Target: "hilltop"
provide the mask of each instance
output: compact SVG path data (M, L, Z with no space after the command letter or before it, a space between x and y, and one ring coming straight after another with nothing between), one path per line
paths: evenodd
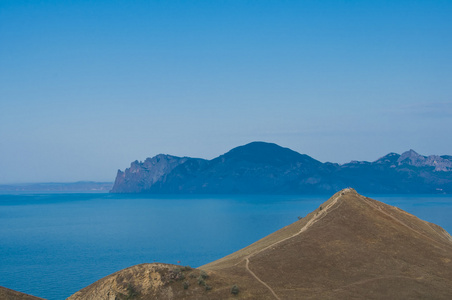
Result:
M361 195L352 189L344 189L336 194L304 218L230 255L196 269L166 264L142 264L125 269L103 278L71 296L68 300L85 299L276 299L449 299L452 292L452 237L442 228L434 224L421 220L407 212Z
M169 194L187 193L202 194L329 194L347 187L352 186L365 193L452 193L452 157L445 155L422 156L411 149L401 154L390 153L373 162L361 161L352 161L346 164L323 163L309 156L275 144L262 142L253 142L246 145L240 146L216 158L209 160L160 154L143 162L135 161L124 171L119 170L111 193L138 193Z

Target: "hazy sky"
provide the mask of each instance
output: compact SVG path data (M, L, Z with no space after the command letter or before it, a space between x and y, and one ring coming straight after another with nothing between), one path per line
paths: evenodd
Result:
M344 163L353 159L373 161L390 152L402 152L411 148L422 154L452 154L452 1L267 1L263 0L195 1L81 1L42 1L0 0L0 183L92 180L113 182L117 169L125 169L135 159L141 160L159 153L206 158L213 158L235 147L256 140L273 142L324 161Z

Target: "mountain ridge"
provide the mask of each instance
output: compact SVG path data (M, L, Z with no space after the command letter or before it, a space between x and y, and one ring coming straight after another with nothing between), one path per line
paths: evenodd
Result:
M351 186L367 193L452 193L452 157L447 155L437 155L423 156L410 149L402 154L390 153L372 162L357 161L341 164L327 162L323 163L311 157L273 143L253 142L233 149L211 160L186 157L178 157L160 154L143 162L134 161L124 172L119 170L111 193L132 193L175 194L179 193L220 194L236 193L273 194L313 194L330 193Z

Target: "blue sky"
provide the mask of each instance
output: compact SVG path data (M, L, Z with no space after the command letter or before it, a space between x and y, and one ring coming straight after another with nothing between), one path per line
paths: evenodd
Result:
M0 6L0 183L92 180L113 182L117 169L123 169L136 159L141 160L159 153L206 158L213 158L237 146L256 140L273 142L324 161L344 163L353 159L373 161L390 152L402 152L411 148L422 154L452 154L452 1L250 1L240 0L218 1L2 1Z

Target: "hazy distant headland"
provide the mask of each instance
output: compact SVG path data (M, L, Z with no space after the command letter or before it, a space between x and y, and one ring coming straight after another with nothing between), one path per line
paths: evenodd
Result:
M0 192L108 192L113 187L113 182L102 182L82 181L77 182L65 183L32 183L0 185Z
M124 171L118 170L112 193L195 194L318 194L334 192L350 186L364 193L429 193L452 193L452 155L439 155L423 156L410 149L402 154L390 153L372 162L362 161L354 161L344 164L321 162L307 155L271 143L253 142L246 145L237 147L218 157L210 160L161 154L147 159L143 162L135 161Z

